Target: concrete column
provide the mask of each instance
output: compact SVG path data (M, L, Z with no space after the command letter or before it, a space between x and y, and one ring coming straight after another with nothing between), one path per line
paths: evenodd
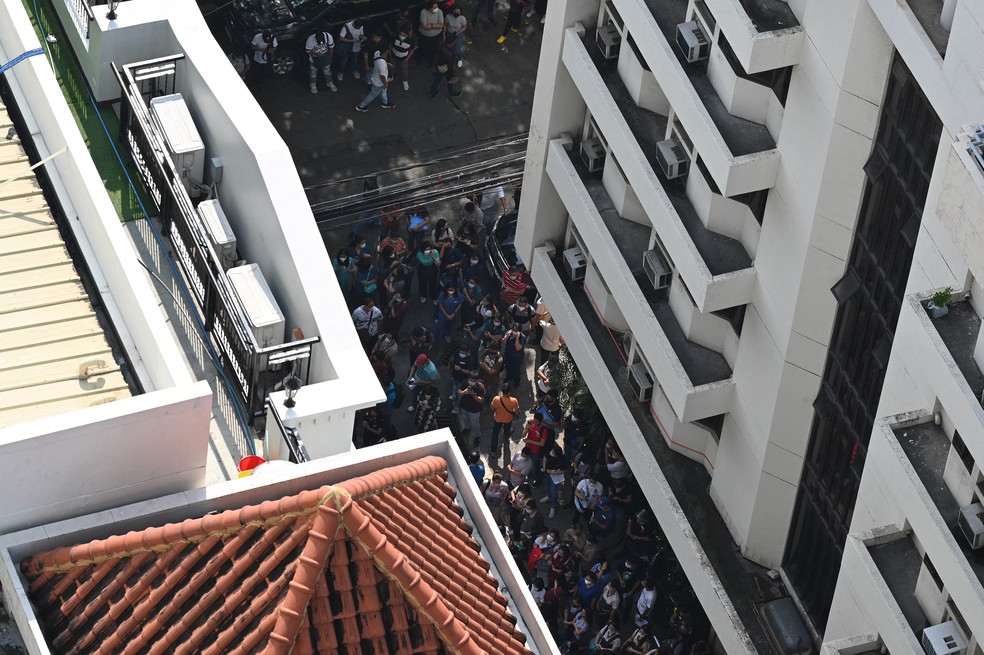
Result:
M944 0L943 7L940 17L940 23L945 30L951 30L957 4L957 0Z

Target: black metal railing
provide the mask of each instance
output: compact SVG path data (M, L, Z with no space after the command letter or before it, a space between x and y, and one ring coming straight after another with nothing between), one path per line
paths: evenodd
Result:
M267 409L267 424L268 438L270 431L270 419L273 418L273 426L282 438L288 449L288 461L299 463L310 461L311 458L304 445L299 432L297 428L289 427L285 426L279 415L271 405L268 399L266 403Z
M243 311L236 300L222 265L209 243L205 228L156 127L149 114L148 103L151 98L174 93L177 64L185 56L173 55L152 60L112 67L121 89L120 138L125 143L158 211L163 235L170 240L176 260L198 306L203 326L219 356L221 365L241 402L250 425L263 413L270 368L290 364L294 368L300 363L303 370L302 379L307 381L313 344L320 342L320 337L303 338L279 345L263 348L258 346Z

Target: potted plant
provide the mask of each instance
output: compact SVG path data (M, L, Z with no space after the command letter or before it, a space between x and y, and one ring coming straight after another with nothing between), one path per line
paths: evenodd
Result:
M948 306L952 298L952 287L949 286L933 294L930 301L927 306L927 311L932 319L940 318L947 315L949 310Z

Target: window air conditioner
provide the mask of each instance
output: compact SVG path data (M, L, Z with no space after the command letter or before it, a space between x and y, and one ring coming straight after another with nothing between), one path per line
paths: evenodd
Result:
M670 267L660 251L656 249L643 252L643 269L654 289L659 290L664 289L669 287L672 279L672 272Z
M621 36L616 27L613 23L606 23L598 28L596 34L596 44L600 53L604 59L609 60L616 59L619 53L621 40Z
M590 173L600 172L603 169L606 157L606 150L600 139L594 138L582 141L580 150L582 161Z
M586 271L586 260L580 248L576 246L563 251L563 260L565 269L571 281L579 281L584 279Z
M667 179L671 180L686 176L689 169L689 159L685 151L675 139L671 138L657 143L656 157L660 167Z
M693 20L689 22L678 24L677 29L677 43L688 63L692 63L709 58L710 42L699 21Z
M975 503L961 508L958 518L958 524L971 549L976 550L984 546L984 506L980 503Z
M925 628L922 637L922 645L927 655L966 655L967 643L953 621Z
M653 383L645 364L640 361L628 367L628 380L631 388L637 399L641 402L647 402L652 398Z

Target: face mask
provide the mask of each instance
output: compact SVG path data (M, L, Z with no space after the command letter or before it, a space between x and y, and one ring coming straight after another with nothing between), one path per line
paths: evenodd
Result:
M494 327L499 327L501 326L501 322L496 321L492 323Z
M450 297L452 297L456 295L456 292L454 291L448 291L447 294Z
M423 249L425 250L423 252L425 256L430 256L431 252L432 252L431 249Z
M367 245L365 242L361 242L358 247L361 248L366 248L366 244Z
M476 265L480 262L479 261L478 259L471 259L471 264Z
M346 264L348 261L348 257L339 257L338 260L341 264Z
M459 355L459 357L464 358L468 356L468 353L466 352L460 352Z
M477 285L474 283L469 282L467 286L470 288L473 288Z

